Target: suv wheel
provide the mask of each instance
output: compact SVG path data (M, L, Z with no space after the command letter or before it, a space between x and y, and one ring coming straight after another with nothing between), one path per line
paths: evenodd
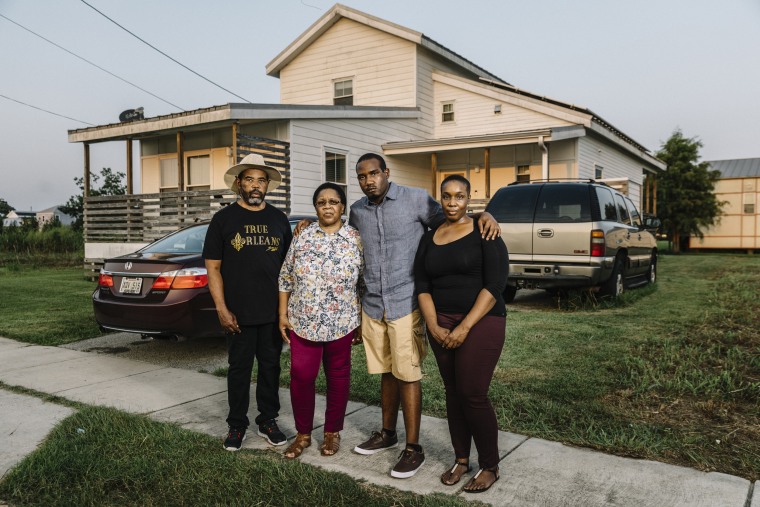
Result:
M614 264L612 273L609 279L601 285L600 295L616 298L624 292L624 269L621 257L617 257Z

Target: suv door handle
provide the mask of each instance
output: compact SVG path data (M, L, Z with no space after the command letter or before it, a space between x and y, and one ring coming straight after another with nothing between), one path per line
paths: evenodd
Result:
M537 235L542 238L549 238L553 237L554 233L553 229L540 229L537 231Z

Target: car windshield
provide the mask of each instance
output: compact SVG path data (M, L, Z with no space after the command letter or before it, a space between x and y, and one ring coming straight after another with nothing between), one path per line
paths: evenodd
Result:
M206 234L208 228L208 224L203 224L186 228L154 242L141 250L142 252L157 253L175 253L198 254L202 253L204 243Z

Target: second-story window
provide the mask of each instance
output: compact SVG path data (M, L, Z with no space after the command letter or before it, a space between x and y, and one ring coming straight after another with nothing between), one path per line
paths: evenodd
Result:
M334 105L353 105L353 79L347 79L334 82Z
M594 177L595 181L603 178L603 167L599 165L595 165L594 168L595 173Z
M454 122L454 102L446 102L442 104L442 123L450 122Z

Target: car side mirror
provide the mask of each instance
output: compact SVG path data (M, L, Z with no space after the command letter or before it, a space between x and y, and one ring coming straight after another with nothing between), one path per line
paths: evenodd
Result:
M644 218L643 224L643 228L649 230L655 230L660 228L662 224L661 220L659 218L652 216L648 216Z

